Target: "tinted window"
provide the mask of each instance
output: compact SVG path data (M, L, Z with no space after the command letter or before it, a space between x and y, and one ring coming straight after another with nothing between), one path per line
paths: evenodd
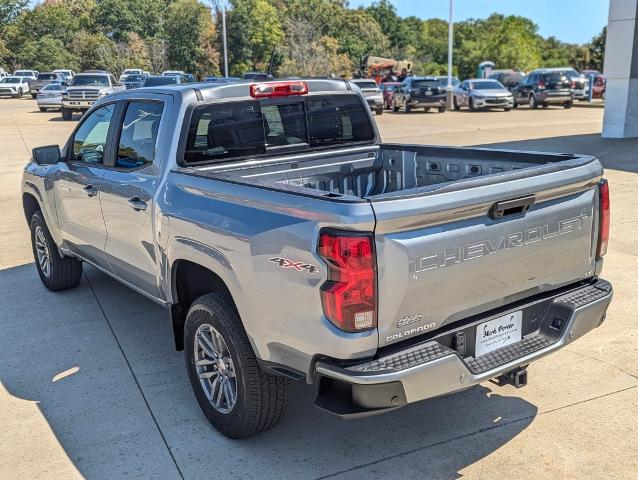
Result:
M70 86L109 86L109 81L108 76L102 75L76 75L73 79Z
M143 75L139 74L130 74L132 75L128 75L124 81L127 82L141 82L143 81L145 77Z
M102 164L110 122L112 117L115 106L114 104L109 104L98 109L91 113L81 125L75 134L72 147L72 156L73 160L94 164Z
M148 87L168 85L172 85L177 84L177 77L173 76L165 76L161 77L149 77L144 81L143 86Z
M194 111L190 124L185 155L185 162L213 161L229 158L263 154L273 148L298 145L316 146L374 140L374 133L366 108L356 95L332 95L328 96L307 97L298 101L283 101L277 105L267 102L263 105L257 100L213 104L200 107Z
M554 84L559 83L563 83L568 82L568 80L566 76L565 76L563 72L552 72L550 73L546 73L542 75L543 79L545 82Z
M42 88L42 91L62 91L66 88L64 86L58 83L52 83L47 85Z
M163 104L156 102L143 102L132 102L128 104L121 131L117 154L116 166L122 168L136 168L153 162L158 131L163 108Z
M52 73L49 73L45 74L39 74L37 78L39 80L57 80L58 78L57 74Z
M364 89L375 89L377 88L377 84L373 81L356 81L354 82L359 88Z
M441 85L439 81L437 80L415 80L412 84L413 89L414 88L427 88L440 87Z
M476 82L471 82L471 88L475 90L479 90L496 89L504 88L499 82L491 81L478 81Z
M33 76L33 72L29 71L16 71L15 74L15 76L26 76L30 77Z
M0 81L3 83L22 83L21 78L15 77L6 77Z

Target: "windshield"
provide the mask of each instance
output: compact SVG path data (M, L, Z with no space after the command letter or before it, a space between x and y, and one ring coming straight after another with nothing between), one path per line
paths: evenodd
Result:
M145 77L143 75L139 74L131 74L130 76L129 74L125 80L127 82L141 82L143 81Z
M2 83L21 83L21 79L17 77L7 77L1 80L0 81Z
M16 71L15 74L15 76L33 76L33 72L29 71Z
M108 76L102 75L76 75L71 82L71 86L109 86L109 81Z
M376 83L373 81L356 81L354 82L359 88L364 89L374 89L378 88Z
M494 81L479 81L475 82L471 82L471 89L476 90L504 89L502 88L504 88L501 83Z
M203 105L195 109L190 123L184 159L185 163L215 162L233 158L266 154L270 150L279 151L283 148L296 146L304 148L372 141L376 137L366 108L357 95L319 95L305 97L293 102L286 98L276 105L269 101L262 103L258 100L250 100Z
M172 85L177 84L177 76L167 76L161 77L150 77L145 80L143 84L144 87L148 87L168 85Z
M439 81L437 80L429 80L423 79L425 80L417 80L412 83L412 88L427 88L440 87L441 85Z
M141 74L141 71L137 69L128 69L123 71L122 75L137 75Z
M37 78L39 80L57 80L58 78L57 74L53 73L46 73L42 74L39 74Z
M62 85L58 83L47 84L43 89L42 87L42 91L61 91L65 89L66 88Z

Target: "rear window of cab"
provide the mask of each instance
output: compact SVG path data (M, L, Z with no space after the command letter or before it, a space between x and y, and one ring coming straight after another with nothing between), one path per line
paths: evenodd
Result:
M327 146L374 141L375 132L370 120L367 108L358 95L337 95L312 95L301 97L287 97L280 99L233 101L199 106L195 107L189 125L183 163L188 164L216 163L243 157L282 153L292 150L301 150Z

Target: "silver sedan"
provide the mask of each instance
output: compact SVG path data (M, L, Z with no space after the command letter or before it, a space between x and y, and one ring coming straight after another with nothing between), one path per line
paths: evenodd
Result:
M513 107L513 98L512 93L508 90L498 81L489 79L472 79L463 81L460 86L455 89L453 99L454 109L458 110L463 107L467 107L471 110L476 110L488 108L502 108L506 111L510 111Z
M37 94L37 104L41 112L49 109L60 109L62 105L62 95L65 91L66 87L60 83L52 83L43 87Z

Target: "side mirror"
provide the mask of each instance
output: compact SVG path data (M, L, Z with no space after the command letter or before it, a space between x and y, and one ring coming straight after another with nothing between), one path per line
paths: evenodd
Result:
M39 165L52 165L58 163L61 159L61 153L59 145L51 145L49 146L37 147L32 150L32 157L33 161Z

